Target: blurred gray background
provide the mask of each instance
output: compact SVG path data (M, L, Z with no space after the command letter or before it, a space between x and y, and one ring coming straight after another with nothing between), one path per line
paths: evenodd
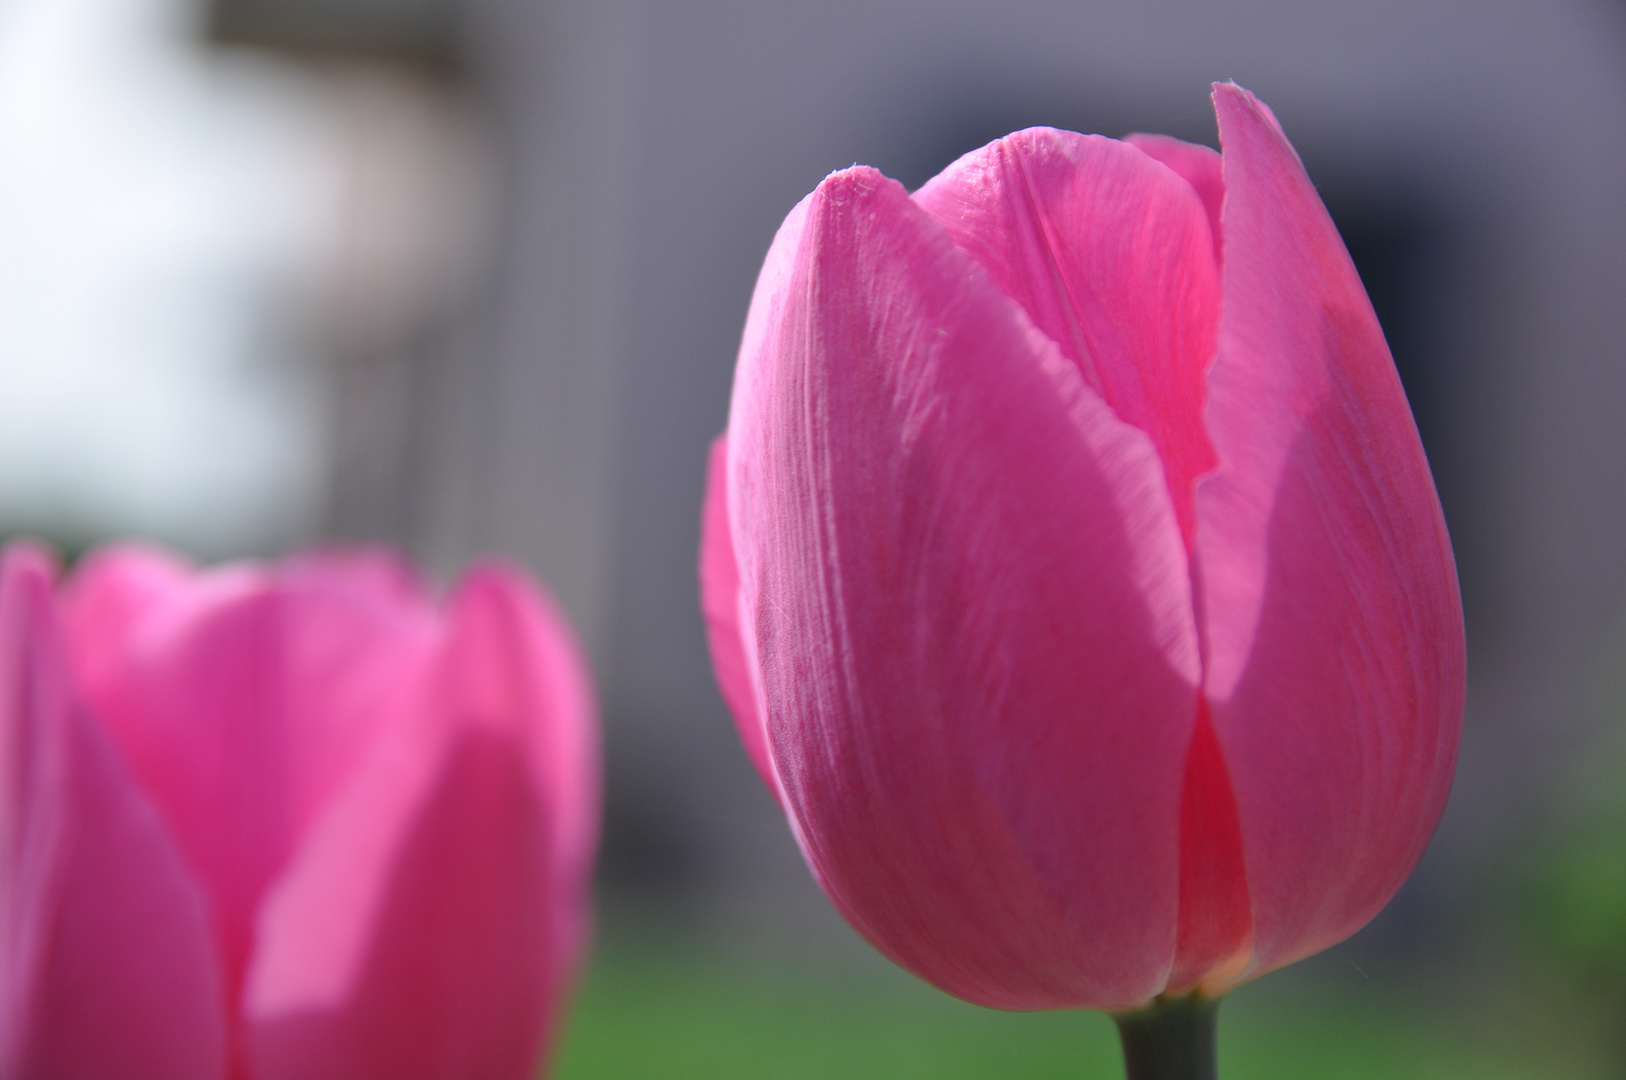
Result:
M1365 3L830 0L817 4L720 0L211 0L13 0L0 15L0 235L0 315L30 313L40 327L0 338L1 429L0 434L0 529L42 531L74 547L135 530L214 558L339 537L398 543L445 575L484 551L512 552L538 570L563 600L593 653L603 699L610 780L601 890L608 915L793 949L843 947L854 939L825 909L773 804L749 768L712 682L696 600L696 543L706 444L723 427L736 345L759 262L782 216L830 170L862 161L916 186L960 154L1010 130L1041 123L1115 135L1141 129L1214 143L1208 83L1233 77L1273 106L1332 210L1373 297L1414 405L1457 548L1469 623L1470 703L1458 783L1441 832L1412 885L1350 949L1384 964L1459 953L1519 916L1526 874L1605 787L1626 785L1619 755L1626 634L1626 6L1601 0L1369 0ZM83 278L40 220L82 231L123 205L136 165L81 142L102 130L115 142L147 99L152 110L227 110L172 140L191 164L163 221L147 202L94 235L138 245L95 296L57 300L24 239ZM50 76L40 50L86 47L140 54L99 105ZM142 407L175 444L170 457L130 480ZM228 388L209 401L176 405L204 379ZM163 374L190 347L216 365ZM182 269L155 280L157 249ZM131 351L133 309L150 347ZM51 178L100 176L93 192ZM154 329L154 303L179 313Z

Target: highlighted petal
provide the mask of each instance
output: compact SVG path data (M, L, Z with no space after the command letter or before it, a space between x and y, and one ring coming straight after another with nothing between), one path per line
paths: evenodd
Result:
M35 550L13 545L0 566L0 1075L93 1080L116 1076L219 1080L225 1069L224 1012L203 901L159 819L72 693L66 654L52 609L50 563Z
M1199 560L1206 599L1207 686L1216 732L1234 784L1255 921L1254 973L1278 967L1342 939L1369 920L1408 875L1431 835L1447 796L1463 706L1464 642L1455 570L1440 508L1412 418L1377 321L1337 232L1274 117L1246 91L1229 84L1214 88L1224 159L1224 312L1217 360L1210 375L1209 427L1221 467L1198 491Z
M827 893L855 926L888 955L940 986L976 1002L1010 1008L1130 1006L1160 991L1175 950L1180 796L1195 716L1198 663L1184 544L1152 438L1118 418L1012 299L895 183L866 168L828 177L775 241L790 266L752 306L767 313L743 349L729 426L728 500L742 586L745 635L756 651L770 750L799 841ZM1208 241L1195 199L1181 183L1197 223L1205 261Z

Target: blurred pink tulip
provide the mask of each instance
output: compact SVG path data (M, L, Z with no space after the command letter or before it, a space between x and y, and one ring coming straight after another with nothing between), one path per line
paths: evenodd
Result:
M890 958L952 994L997 1008L1126 1008L1192 989L1208 995L1332 945L1368 922L1411 872L1434 830L1451 782L1464 698L1464 641L1454 561L1427 463L1380 328L1335 228L1271 112L1231 83L1214 88L1223 154L1158 136L1113 140L1047 129L1024 130L965 156L913 195L868 167L835 172L789 214L767 256L745 325L726 436L714 447L701 550L702 595L716 671L753 762L782 804L812 872L844 917Z
M589 880L597 833L597 718L587 671L564 620L519 570L492 563L471 570L441 612L400 562L381 552L332 553L199 572L152 550L116 547L93 555L57 590L53 562L37 548L14 543L0 564L0 1074L6 1077L276 1080L418 1078L517 1080L534 1076L589 929Z

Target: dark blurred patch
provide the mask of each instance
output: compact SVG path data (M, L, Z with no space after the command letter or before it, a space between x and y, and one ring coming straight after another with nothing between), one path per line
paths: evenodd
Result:
M1129 102L1109 92L1088 95L1036 93L1018 96L986 94L941 97L944 103L933 111L938 120L920 125L918 139L877 161L876 165L914 190L959 157L1009 133L1038 125L1118 137L1134 132L1158 133L1217 147L1214 114L1206 98L1197 98L1193 108L1174 110L1154 104Z
M699 902L707 873L696 837L685 816L681 791L657 777L638 776L614 767L616 756L610 746L611 767L607 785L603 834L596 878L601 892L613 902L658 910L663 919L684 919ZM614 719L609 718L605 727L613 733Z
M1623 44L1626 44L1626 0L1601 0L1607 16L1611 17L1615 24L1615 28L1620 32Z
M460 53L455 0L209 0L208 35L214 42L271 47L315 57L383 59L450 73L458 69Z
M0 529L0 549L15 543L29 543L43 546L55 555L61 572L66 574L87 554L99 544L96 539L87 539L84 535L23 530Z
M1384 332L1409 401L1452 534L1465 603L1472 608L1480 590L1482 552L1475 547L1470 488L1476 463L1470 459L1472 393L1463 382L1473 377L1463 369L1461 353L1445 324L1449 289L1463 273L1460 222L1445 209L1446 201L1401 173L1355 174L1334 164L1323 164L1307 154L1307 167L1349 251Z
M1337 177L1317 185L1357 268L1389 344L1426 448L1437 472L1447 455L1447 375L1439 361L1439 299L1447 230L1442 216L1432 211L1424 197L1406 191L1388 191Z

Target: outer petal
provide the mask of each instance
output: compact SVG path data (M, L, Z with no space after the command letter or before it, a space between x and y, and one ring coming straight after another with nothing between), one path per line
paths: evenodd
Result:
M413 693L432 638L432 610L401 587L394 559L380 554L307 557L274 567L232 566L143 591L130 583L162 581L166 575L128 552L90 562L71 585L65 610L87 698L162 814L210 899L229 1001L236 1002L253 943L255 913L267 886L287 862L298 840L397 713L387 703Z
M801 846L825 890L850 921L890 957L943 988L977 1002L1011 1008L1130 1005L1161 989L1174 949L1179 793L1196 711L1197 658L1183 545L1151 441L1116 418L1055 348L897 184L866 168L831 175L789 220L776 247L792 268L768 295L759 287L735 385L729 436L729 507L774 763Z
M709 455L707 484L701 529L700 579L702 607L715 676L725 700L734 717L743 744L751 760L771 792L779 797L779 787L768 752L766 733L756 698L757 694L752 662L747 656L741 632L739 573L733 550L727 503L727 433L715 439Z
M472 572L455 601L424 708L395 729L317 827L295 863L269 896L260 924L260 946L246 996L255 1075L262 1080L317 1076L513 1080L534 1075L553 1014L585 941L591 861L597 834L597 744L592 694L578 650L555 610L515 571L491 567Z
M1219 315L1220 284L1208 219L1191 185L1140 151L1111 139L1043 128L1021 131L962 157L913 196L1067 355L1121 419L1149 434L1166 471L1170 495L1188 542L1194 529L1193 484L1214 462L1202 421L1204 374L1214 354Z
M1464 640L1454 563L1427 463L1383 337L1351 262L1296 155L1267 109L1235 85L1219 85L1214 92L1224 156L1225 306L1218 357L1210 377L1209 426L1222 466L1198 491L1199 547L1206 602L1207 683L1216 729L1234 780L1255 920L1255 970L1270 969L1328 946L1362 926L1393 894L1418 859L1444 806L1457 744L1464 696Z
M152 808L132 784L118 759L72 695L67 659L51 607L49 563L37 551L13 544L0 567L0 1076L36 1078L162 1077L166 1080L217 1080L225 1065L222 1003L203 902Z

